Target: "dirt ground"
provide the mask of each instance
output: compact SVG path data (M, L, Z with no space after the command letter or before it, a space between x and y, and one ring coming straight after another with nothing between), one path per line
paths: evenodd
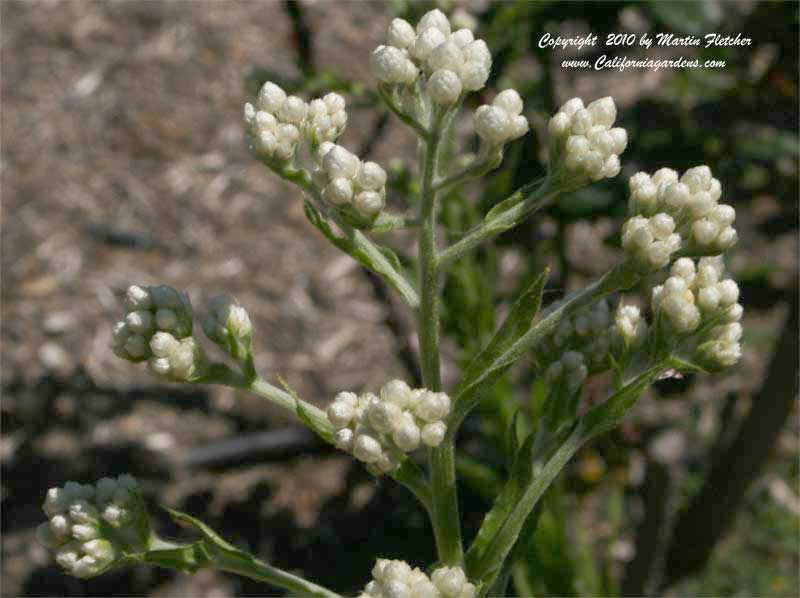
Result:
M161 503L199 508L222 521L234 507L261 513L275 533L266 541L243 522L240 536L258 538L261 555L303 556L303 542L287 549L279 541L308 531L324 511L338 509L340 520L381 488L362 482L347 508L329 502L353 474L345 457L312 454L291 463L256 465L231 473L184 471L177 465L201 445L228 438L234 429L249 433L283 429L289 418L261 401L219 388L186 389L157 383L140 367L117 359L109 349L111 323L121 315L121 297L128 284L166 284L189 292L197 306L219 292L231 293L248 309L254 325L257 368L268 377L280 375L307 400L324 405L340 389L376 388L391 376L408 377L397 355L397 339L386 326L387 311L358 265L335 250L306 222L300 195L256 162L244 147L241 107L248 99L242 76L255 64L288 77L297 74L290 21L280 2L0 2L2 166L2 295L3 437L0 443L3 483L2 595L102 595L119 587L152 588L152 596L223 596L250 591L215 573L173 577L139 571L89 586L59 574L31 540L34 527L42 520L39 504L47 488L81 476L83 481L120 472L123 465L151 482L145 489ZM307 2L320 67L333 66L355 80L369 80L367 52L382 41L386 3ZM393 121L375 148L376 160L414 152L411 137ZM739 376L714 383L715 392L756 388L765 360L749 354ZM359 147L378 115L362 110L343 136L344 146ZM784 272L797 269L791 238L787 250L777 253ZM644 406L641 417L655 419L671 406ZM781 314L764 318L766 334L772 334Z
M254 64L288 76L296 74L290 23L281 2L167 3L2 2L2 182L4 215L2 245L2 360L5 386L3 468L28 446L32 422L63 418L64 424L48 426L31 451L33 458L77 457L104 448L140 446L149 453L179 455L185 449L227 436L231 412L254 429L279 426L287 420L279 411L221 388L202 389L212 415L186 409L179 390L159 385L140 367L121 361L109 351L110 325L120 314L120 297L129 283L165 284L189 291L198 306L218 292L232 293L248 310L254 323L257 366L265 374L280 374L307 400L324 404L337 389L378 386L387 376L405 374L394 356L395 341L384 325L385 313L363 273L349 257L340 255L305 221L300 195L256 163L244 146L240 109L247 99L242 76ZM383 34L380 4L337 5L317 2L309 12L321 66L347 64L348 76L367 77L366 55ZM44 488L61 483L69 472L36 467L28 486L33 496L12 496L23 488L11 482L9 469L3 487L3 594L19 595L33 563L43 564L44 555L28 546ZM320 488L336 489L343 462L334 458L322 468L262 468L250 482L235 482L240 494L257 481L281 478L269 508L291 507L300 523L307 525L321 499ZM350 127L343 143L358 146L367 128ZM70 426L84 409L98 411L90 425ZM96 461L86 465L96 476L114 473ZM193 480L192 490L215 485L216 479ZM135 394L156 385L158 392L149 400ZM375 115L361 113L360 120L369 122Z

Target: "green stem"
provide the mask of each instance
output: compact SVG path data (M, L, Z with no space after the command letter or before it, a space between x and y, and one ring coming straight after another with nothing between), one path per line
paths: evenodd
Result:
M471 163L452 174L436 180L433 185L433 191L440 192L452 186L460 184L465 182L469 179L481 176L498 166L502 158L502 153L489 154L488 152L483 151Z
M292 394L276 387L257 376L252 382L231 385L248 391L292 412L326 442L333 443L333 429L324 411ZM429 512L432 510L432 498L424 474L413 461L407 458L398 469L389 475L412 492Z
M456 260L481 244L518 225L524 221L533 213L546 205L556 197L561 191L551 185L550 178L543 182L522 187L498 205L511 204L508 208L498 213L490 212L480 224L458 241L441 252L439 257L440 267L445 269Z
M626 261L611 270L598 280L545 311L544 317L491 364L473 376L462 381L457 390L454 411L450 424L454 428L460 424L469 412L480 400L483 387L492 383L500 373L524 355L538 347L556 328L563 318L569 316L603 298L617 291L631 287L641 279L641 275L631 263Z
M429 139L429 132L421 123L411 116L403 111L395 102L389 89L384 85L378 85L378 91L380 96L389 109L403 122L416 131L419 137L423 139Z
M326 416L325 412L312 404L295 397L291 394L276 387L264 380L263 378L257 377L246 389L255 394L270 401L275 404L291 411L299 417L298 408L302 410L305 416L309 417L332 430Z
M305 579L256 559L246 560L230 557L226 552L217 552L211 556L211 563L215 568L233 573L256 580L261 581L286 589L294 596L329 598L343 598L339 594Z
M333 220L347 237L354 250L362 254L363 259L359 259L352 251L347 251L353 258L378 274L383 276L391 286L397 290L412 309L418 308L420 300L416 291L403 273L397 270L382 251L364 234L347 223L333 210L329 210L322 198L320 190L312 182L309 174L304 170L290 170L286 169L278 174L295 183L309 195L318 209Z
M432 118L431 131L426 143L422 168L419 247L420 301L418 324L418 333L420 341L420 355L423 383L430 391L441 391L439 344L439 274L436 244L436 202L437 194L433 187L434 179L437 175L441 142L449 127L450 121L456 107L443 112L435 111ZM440 562L450 565L461 565L463 557L455 471L454 442L453 436L448 434L440 446L429 450L430 478L432 497L431 517Z
M411 216L404 214L398 214L392 213L387 210L383 210L378 216L370 228L370 232L375 232L379 233L418 227L418 222L415 216Z
M518 539L529 516L552 482L579 448L588 441L616 427L635 403L645 388L651 384L672 364L669 358L658 359L604 402L589 409L573 426L567 437L549 457L541 468L533 472L532 481L520 494L512 479L508 485L506 503L511 507L498 527L493 519L501 514L488 513L483 525L496 526L490 541L480 546L474 544L470 551L472 566L469 571L470 578L485 584L493 584L502 570L502 566Z

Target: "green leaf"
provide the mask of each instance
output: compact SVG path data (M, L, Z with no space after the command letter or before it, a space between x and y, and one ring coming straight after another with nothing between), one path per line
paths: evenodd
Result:
M402 215L396 214L383 210L378 215L373 222L370 230L374 232L384 232L405 229L417 226L417 224L414 220Z
M212 546L224 551L246 554L239 550L219 536L216 532L203 522L185 513L167 507L163 507L169 514L176 523L184 527L188 527L193 528L200 532L204 539L209 542Z
M337 235L322 215L310 201L306 200L304 203L304 211L306 216L310 223L314 226L332 243L341 250L348 254L352 255L355 249L352 243L346 238Z
M527 519L552 482L579 448L590 439L613 428L620 423L626 412L633 406L643 390L660 376L670 366L666 359L655 364L610 397L606 402L591 409L575 424L564 428L544 459L541 468L536 464L540 462L534 452L536 435L531 435L519 453L508 482L484 520L473 544L466 555L466 561L471 579L488 585L492 585L509 553L517 541Z
M567 514L564 503L564 495L560 488L561 484L556 483L539 503L533 513L540 512L533 540L533 544L528 564L531 576L536 579L541 579L549 593L560 596L575 596L575 570L571 548L572 541L567 530ZM524 538L525 527L519 539Z
M455 407L452 419L456 422L460 421L478 401L485 390L496 380L497 376L525 354L533 350L554 331L562 319L591 305L598 300L618 290L630 288L642 278L632 262L625 261L609 271L602 277L582 290L566 298L556 306L549 307L547 315L516 339L483 369L470 367L468 373L461 382L456 391Z
M305 403L281 376L277 378L286 391L295 401L295 409L296 413L303 423L317 434L324 440L330 444L334 444L335 440L333 430L331 425L327 418L317 417L307 409Z
M416 292L404 275L399 259L393 251L389 248L373 244L359 230L351 231L345 235L337 235L322 215L307 198L304 205L305 214L310 223L314 226L332 243L343 252L349 255L363 266L383 276L387 282L401 294L412 307L417 307L419 300Z
M643 391L660 377L670 366L668 360L658 362L646 370L615 393L604 402L589 409L580 420L580 431L584 442L609 431L619 425L628 411L636 402Z
M191 573L208 566L211 561L202 541L186 545L169 548L151 550L141 555L132 555L131 564L143 562L149 564L168 569Z
M533 475L533 462L527 458L533 450L535 439L531 434L518 452L510 472L509 479L496 499L492 507L485 516L477 535L465 557L467 568L471 572L479 566L492 542L531 480Z
M463 483L486 500L491 501L495 500L503 486L503 479L495 470L465 454L459 453L456 457L456 470L458 475L459 483Z
M520 189L505 199L493 206L486 215L484 220L488 223L497 218L501 214L512 207L524 201L525 196Z
M520 437L523 433L520 429L520 425L524 425L524 420L521 424L520 420L524 416L522 409L518 409L514 414L511 421L507 435L508 442L507 451L509 455L515 455L518 453L520 446ZM525 437L523 437L521 442L524 442Z
M193 528L201 534L202 539L194 544L194 553L177 549L149 553L151 559L165 556L163 563L169 563L169 558L189 558L193 555L198 558L198 566L207 566L227 571L290 590L290 595L326 598L341 598L339 595L300 577L272 566L257 559L252 555L235 547L219 536L216 532L203 522L189 515L176 510L165 508L175 522L183 526ZM152 561L156 564L162 563Z
M467 367L464 376L465 382L476 379L483 373L492 368L492 364L529 330L539 310L545 285L549 275L549 269L545 269L523 292L516 301L506 319L488 344Z

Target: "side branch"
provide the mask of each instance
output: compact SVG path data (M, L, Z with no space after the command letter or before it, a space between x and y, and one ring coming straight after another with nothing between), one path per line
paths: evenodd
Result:
M414 130L421 139L430 140L430 133L421 123L403 111L395 102L390 91L383 85L378 85L378 91L380 96L388 108L403 122Z
M559 194L560 190L553 188L550 179L546 179L542 182L526 185L501 202L486 216L484 220L461 239L440 253L439 259L441 268L446 268L465 254L502 233L522 223L532 214L546 205Z

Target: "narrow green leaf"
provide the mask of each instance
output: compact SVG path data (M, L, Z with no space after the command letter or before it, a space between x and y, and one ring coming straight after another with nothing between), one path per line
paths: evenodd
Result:
M524 201L525 195L520 189L508 197L491 208L484 218L484 222L488 224L497 219L498 216L514 206Z
M316 228L333 244L342 251L349 255L364 267L383 276L386 281L401 294L412 307L417 307L419 300L416 291L405 276L399 259L391 249L372 243L359 230L352 230L346 235L337 235L332 228L310 201L306 200L304 206L305 214L310 223Z
M306 404L282 377L278 376L279 381L289 395L294 399L295 405L295 410L297 415L305 425L330 444L334 444L335 440L333 430L331 425L327 418L316 417L306 409Z
M205 540L215 547L227 552L238 553L248 556L250 556L227 542L205 523L187 514L167 507L162 507L167 511L174 521L180 525L193 528L200 532Z
M179 550L153 551L149 557L156 565L158 557L164 557L163 563L168 564L172 558L197 558L199 566L207 566L227 571L287 589L294 596L304 596L326 598L342 598L339 595L300 577L272 566L259 560L252 555L231 545L203 522L189 515L176 510L165 508L176 523L193 528L202 535L202 540L194 544L194 552L183 552ZM165 551L165 555L153 554Z
M491 509L485 516L477 535L465 557L467 568L471 572L480 565L489 547L516 504L524 492L526 486L530 483L533 473L533 463L526 459L533 449L534 438L532 434L518 452L513 466L512 466L509 479L496 499Z
M535 465L538 461L532 453L536 435L532 435L520 451L510 478L491 510L487 515L466 558L470 577L488 585L493 583L509 553L515 544L528 517L555 478L579 448L590 439L611 429L620 423L627 411L633 406L643 390L658 378L670 365L666 359L655 364L614 394L602 404L591 408L576 424L562 431L566 438L557 440L541 470Z
M304 203L304 211L307 218L312 225L316 228L332 243L338 248L344 252L354 257L355 248L352 242L345 237L340 236L335 233L332 228L310 201L306 200Z
M629 288L641 279L641 275L631 263L623 262L593 283L554 306L548 309L546 315L517 338L485 368L469 368L469 375L466 375L457 388L453 421L458 423L480 399L481 395L496 380L497 376L521 357L535 348L554 331L563 318L567 317L606 296L621 289Z
M208 566L210 562L209 557L202 541L174 548L151 550L141 555L135 555L133 562L136 563L142 562L168 569L191 573Z
M515 302L510 312L487 346L477 355L467 367L464 376L463 386L467 385L470 381L478 378L483 373L492 368L492 364L529 330L540 308L543 291L549 275L549 269L546 269L525 289Z
M620 424L628 410L634 405L643 391L660 377L669 367L669 361L659 361L624 386L604 402L589 409L580 420L580 429L583 443L610 430Z

